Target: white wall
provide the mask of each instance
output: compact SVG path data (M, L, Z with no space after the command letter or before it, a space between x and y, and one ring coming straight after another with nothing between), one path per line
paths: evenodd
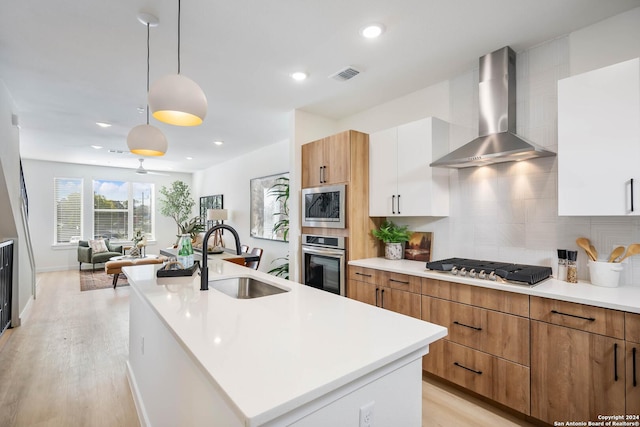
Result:
M206 196L219 194L223 195L224 208L228 210L229 218L225 223L235 228L239 235L242 244L247 244L250 248L259 247L264 250L259 270L266 272L281 262L272 263L273 259L286 256L289 251L289 244L284 242L250 237L250 180L254 178L272 175L286 172L290 172L290 156L289 141L285 140L265 147L212 167L203 171L196 172L193 179L196 198ZM236 247L230 233L225 233L224 238L225 246L231 248Z
M154 183L156 206L160 196L159 191L163 185L167 187L175 180L181 180L192 186L192 175L181 173L167 173L167 175L137 175L134 169L118 168L24 159L23 163L30 207L29 221L36 262L36 267L38 272L78 268L77 255L77 246L54 245L54 177L83 178L83 239L92 238L93 222L92 210L93 206L92 183L93 179L104 179ZM177 227L173 219L163 216L156 210L155 219L155 227L156 241L150 243L146 250L150 254L159 253L159 249L172 245L176 241ZM193 212L193 217L198 214L197 198L192 188L192 196L196 202Z
M570 74L574 75L630 59L640 57L640 6L638 8L602 21L591 26L576 31L569 36L571 50L570 63Z
M409 225L414 231L434 231L434 259L453 256L468 257L547 265L555 269L557 248L578 249L574 239L580 236L588 236L601 252L607 252L617 245L627 245L640 240L640 218L616 217L557 217L557 161L555 157L522 162L450 171L451 213L448 218L395 218L396 222ZM520 135L557 152L557 80L579 72L604 66L640 55L640 7L628 12L517 54L517 130ZM352 128L368 133L432 115L448 121L452 124L450 135L450 149L455 149L477 136L478 126L478 68L473 69L448 80L339 121L336 131ZM640 258L631 258L621 278L621 283L640 286ZM581 250L578 262L580 278L587 279L586 255Z
M19 318L32 299L35 272L32 271L28 255L25 224L23 223L21 213L20 176L19 162L20 158L19 149L19 131L17 127L12 125L12 115L17 111L9 92L4 83L0 79L0 219L0 240L14 239L13 258L13 279L12 326L19 326L20 322Z

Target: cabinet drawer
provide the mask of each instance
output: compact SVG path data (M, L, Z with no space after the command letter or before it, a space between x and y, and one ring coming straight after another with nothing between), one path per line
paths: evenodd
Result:
M380 271L378 279L380 285L409 292L420 294L421 292L421 277L385 271Z
M580 304L531 296L531 318L549 323L594 333L622 339L624 338L624 312Z
M529 319L444 300L422 296L422 319L434 323L447 327L449 334L447 339L509 360L524 365L528 366L530 358Z
M637 343L640 343L640 314L629 313L625 313L625 340Z
M526 414L530 414L530 371L527 367L445 340L443 354L445 362L444 378L479 394Z
M527 295L474 286L427 278L423 278L422 283L422 294L480 307L525 317L529 317L529 296Z
M378 277L378 270L362 267L349 265L348 268L348 279L353 280L360 281L373 284L377 284Z

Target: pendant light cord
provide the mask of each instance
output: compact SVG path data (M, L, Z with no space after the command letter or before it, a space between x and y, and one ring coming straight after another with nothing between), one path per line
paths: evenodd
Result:
M150 25L148 21L147 23L147 66L146 83L147 95L149 92L150 82L149 78L150 72ZM149 106L147 101L146 112L146 123L148 126L149 122ZM148 101L148 96L147 99Z
M179 75L181 70L180 67L180 38L181 29L180 31L181 21L181 2L182 1L178 0L178 30L177 34L178 38L177 37L178 47L177 51L178 55L178 73Z

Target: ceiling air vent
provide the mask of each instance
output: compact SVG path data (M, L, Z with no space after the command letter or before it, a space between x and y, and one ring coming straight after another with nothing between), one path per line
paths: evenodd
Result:
M348 66L329 76L329 78L339 81L344 81L349 80L354 77L361 73L360 72L360 71L350 66Z

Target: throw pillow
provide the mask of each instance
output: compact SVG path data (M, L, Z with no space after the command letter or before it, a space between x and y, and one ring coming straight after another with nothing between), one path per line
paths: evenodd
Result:
M100 239L98 240L89 240L89 244L94 254L97 253L108 252L108 249L104 240Z

